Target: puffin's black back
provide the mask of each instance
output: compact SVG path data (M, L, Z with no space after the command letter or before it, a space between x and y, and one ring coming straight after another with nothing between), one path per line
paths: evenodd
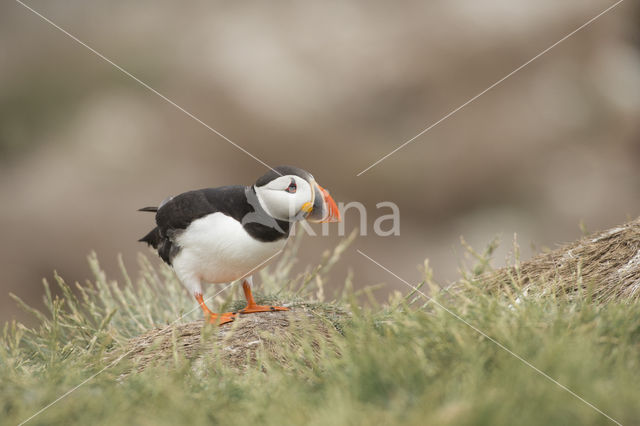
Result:
M152 230L145 236L139 240L148 244L157 249L159 255L166 263L171 264L173 259L179 252L180 248L175 242L175 237L184 230L195 220L213 213L222 213L233 218L242 224L249 235L257 240L268 242L279 240L288 236L290 228L289 222L277 220L268 215L262 208L252 187L236 185L190 191L174 197L157 209L156 218L157 227ZM153 211L150 207L143 211Z

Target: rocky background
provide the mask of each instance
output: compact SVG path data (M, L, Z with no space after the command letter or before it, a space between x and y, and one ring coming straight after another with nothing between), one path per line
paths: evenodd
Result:
M539 249L578 238L582 222L590 231L612 226L640 214L640 8L633 1L624 2L359 178L356 174L614 3L601 0L552 0L304 2L141 1L57 2L34 0L27 4L270 165L293 164L310 170L338 201L362 201L368 208L368 235L358 238L354 245L410 282L421 279L417 266L428 257L440 283L455 279L462 256L460 236L479 249L500 234L504 242L496 257L496 265L502 264L517 231L524 259ZM71 282L90 278L85 256L93 249L116 279L118 252L133 271L137 251L146 251L136 240L150 229L153 217L135 211L184 190L233 183L252 183L266 168L38 17L16 1L0 4L0 251L0 321L19 315L9 291L38 306L42 294L41 279L52 275L54 269ZM349 267L357 287L386 282L378 297L392 290L406 291L406 286L351 250L335 273L333 285L340 286ZM374 219L389 211L374 207L379 201L394 201L401 209L401 236L383 238L372 235ZM335 227L328 237L309 238L302 248L302 264L316 262L320 253L339 240ZM356 212L345 217L347 230L360 226Z

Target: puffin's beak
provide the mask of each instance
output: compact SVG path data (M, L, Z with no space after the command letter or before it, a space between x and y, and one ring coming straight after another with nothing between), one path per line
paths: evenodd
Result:
M306 217L306 220L312 222L340 222L341 218L339 210L337 205L333 198L330 196L329 192L313 181L314 193L314 199L312 203L312 207Z

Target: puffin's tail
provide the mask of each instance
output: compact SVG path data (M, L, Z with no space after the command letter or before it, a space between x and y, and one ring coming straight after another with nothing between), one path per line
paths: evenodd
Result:
M137 241L146 243L152 247L157 248L160 241L159 229L156 227L146 235ZM158 207L144 207L137 210L143 212L154 212L154 213L158 211Z
M144 207L139 209L138 210L138 211L145 212L156 212L158 211L158 207Z
M146 243L154 248L158 249L157 248L159 244L161 239L160 232L158 227L156 227L152 230L146 235L137 241Z

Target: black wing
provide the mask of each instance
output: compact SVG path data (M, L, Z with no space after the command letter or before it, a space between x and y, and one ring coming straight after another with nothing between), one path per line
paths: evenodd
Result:
M156 217L157 227L140 240L154 247L165 262L171 264L173 259L181 249L175 242L175 237L188 227L193 221L213 213L219 212L238 220L252 237L261 241L274 241L288 236L290 228L290 223L271 218L261 207L252 188L238 185L204 189L186 192L170 199L162 204L157 210Z
M156 227L139 240L148 244L157 250L161 258L170 265L180 249L175 242L175 237L195 220L213 213L221 212L240 220L248 212L252 210L246 201L245 186L225 186L225 187L201 189L187 192L174 197L161 204L156 213ZM153 211L153 208L145 208L141 211Z
M194 220L216 212L221 212L240 220L250 209L246 199L244 186L225 186L223 187L202 189L187 192L172 198L159 208L156 217L157 224L161 231L166 233L172 230L177 231L186 229Z

